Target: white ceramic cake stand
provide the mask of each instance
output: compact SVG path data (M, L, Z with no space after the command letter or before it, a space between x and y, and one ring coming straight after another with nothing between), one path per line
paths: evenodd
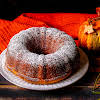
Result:
M6 49L1 53L0 58L0 73L5 79L14 84L20 87L33 90L37 90L41 91L52 90L60 88L71 85L73 83L74 83L83 77L87 71L89 66L89 61L87 56L83 51L83 50L79 48L80 54L80 66L78 70L77 68L77 71L72 75L68 78L57 83L46 85L38 85L29 83L25 81L18 77L8 70L5 66L5 57Z

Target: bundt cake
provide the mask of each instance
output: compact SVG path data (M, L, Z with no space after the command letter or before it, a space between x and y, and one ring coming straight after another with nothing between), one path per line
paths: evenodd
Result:
M71 36L68 35L62 31L59 30L55 28L37 27L33 27L28 29L20 31L19 33L12 37L8 45L6 55L6 65L7 69L24 80L30 83L35 84L48 84L55 83L64 79L68 77L79 64L80 57L79 56L79 52L77 47L74 41Z

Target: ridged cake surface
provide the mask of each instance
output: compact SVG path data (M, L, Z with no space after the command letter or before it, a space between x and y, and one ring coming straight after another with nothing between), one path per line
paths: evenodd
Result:
M48 84L57 82L66 78L70 75L77 66L79 66L79 52L77 47L72 37L61 31L55 28L37 27L31 27L33 28L28 28L30 29L20 31L19 33L12 37L8 45L6 55L6 67L12 72L21 78L28 82L30 82L34 84Z

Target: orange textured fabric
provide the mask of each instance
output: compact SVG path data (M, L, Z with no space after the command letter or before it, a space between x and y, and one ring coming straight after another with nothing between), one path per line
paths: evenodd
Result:
M44 26L45 27L54 27L66 32L66 33L70 35L75 39L77 39L78 34L78 30L81 23L89 18L95 17L98 15L94 14L88 14L72 13L24 13L22 14L12 21L11 21L0 19L0 53L5 49L6 49L7 46L11 37L20 31L31 27L40 27ZM78 40L75 40L77 45L78 45Z

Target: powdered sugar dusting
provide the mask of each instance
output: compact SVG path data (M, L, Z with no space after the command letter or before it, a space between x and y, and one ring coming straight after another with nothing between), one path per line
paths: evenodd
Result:
M14 57L15 60L14 61L17 59L20 59L20 63L24 62L26 65L28 64L34 68L38 69L39 65L41 65L44 70L42 71L47 71L42 73L42 74L47 72L48 68L49 68L51 72L50 73L54 78L54 79L60 76L66 75L68 71L72 69L72 67L70 63L70 59L71 61L75 61L76 57L78 54L78 50L74 41L71 37L62 31L59 30L55 28L37 27L33 27L26 30L24 30L20 32L14 36L12 38L9 43L8 47L7 48L8 53L7 57L9 57L8 60L10 57L8 56ZM38 78L38 75L36 75L35 78ZM45 76L45 79L49 77L47 76ZM31 71L34 73L33 76L35 73L35 71ZM77 62L79 60L76 60L76 61ZM26 70L29 71L31 70ZM76 58L78 59L80 58ZM10 63L9 61L8 63ZM47 66L49 67L46 67Z

